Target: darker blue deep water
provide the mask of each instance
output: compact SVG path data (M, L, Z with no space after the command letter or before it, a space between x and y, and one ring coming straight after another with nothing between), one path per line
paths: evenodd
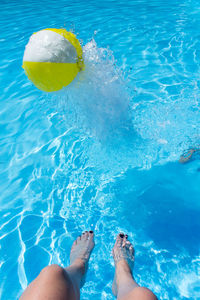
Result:
M144 0L128 1L62 1L1 1L0 36L0 166L0 269L1 299L17 299L27 285L37 276L42 268L51 263L57 263L63 266L69 263L69 251L74 238L83 231L92 228L95 232L96 245L92 256L85 284L81 293L82 299L113 299L111 288L114 269L111 252L116 234L120 231L128 233L136 252L134 275L139 284L149 287L156 293L159 299L200 299L200 252L200 162L197 155L190 163L182 165L178 162L180 155L187 149L200 146L200 110L199 101L200 79L200 4L197 0L185 1ZM32 33L48 27L63 27L76 33L83 46L86 68L69 87L58 93L50 95L37 90L27 79L21 67L24 49Z

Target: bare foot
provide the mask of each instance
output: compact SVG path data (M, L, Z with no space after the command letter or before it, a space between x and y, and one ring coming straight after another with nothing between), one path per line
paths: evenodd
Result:
M70 265L80 265L82 268L83 273L85 273L85 272L90 255L94 247L94 235L93 231L86 231L82 233L82 235L77 238L74 242L71 249L70 258Z
M119 289L121 289L120 293L122 294L127 291L129 290L129 288L133 289L133 288L138 286L134 280L132 274L132 270L134 263L134 249L132 244L128 240L128 236L123 234L123 233L118 234L118 235L114 246L112 252L115 264L115 275L112 288L113 293L115 296L119 296Z
M190 162L188 161L192 158L193 154L198 150L194 149L190 149L190 150L186 152L182 155L181 156L179 160L179 162L183 164L184 163Z

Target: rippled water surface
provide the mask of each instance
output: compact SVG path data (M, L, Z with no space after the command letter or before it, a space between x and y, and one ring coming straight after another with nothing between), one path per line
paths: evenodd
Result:
M1 300L17 299L24 289L39 273L44 266L55 262L63 266L69 263L69 251L74 238L84 230L91 229L95 231L96 246L92 255L85 285L82 290L82 299L113 299L111 287L114 270L111 254L115 236L120 231L127 232L135 247L136 255L134 274L138 283L152 289L160 299L200 299L200 162L197 155L190 163L182 165L178 162L180 155L189 148L200 146L200 5L198 0L165 0L73 1L14 1L1 0L0 63L0 268ZM24 49L32 33L47 27L63 27L76 33L83 46L86 68L69 87L55 94L46 94L36 89L28 80L21 67Z

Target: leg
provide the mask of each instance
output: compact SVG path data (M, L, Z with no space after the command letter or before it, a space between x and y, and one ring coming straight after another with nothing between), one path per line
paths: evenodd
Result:
M44 300L42 299L51 300L76 300L80 299L80 287L86 271L88 261L92 250L94 246L94 235L92 231L88 232L85 232L73 243L70 255L70 266L65 268L60 267L57 265L52 265L47 267L43 269L39 275L27 288L21 296L20 300Z
M128 236L120 233L117 237L116 242L113 249L113 256L115 263L115 276L112 289L115 296L120 300L157 300L156 296L148 289L143 287L140 287L135 281L132 274L131 269L133 267L134 259L134 250L132 244L127 240Z

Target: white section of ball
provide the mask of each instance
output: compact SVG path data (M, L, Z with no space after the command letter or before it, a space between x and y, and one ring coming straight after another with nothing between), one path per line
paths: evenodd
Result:
M31 36L25 50L24 54L23 61L40 62L45 62L68 63L75 63L77 60L77 53L75 47L65 38L61 35L53 31L49 30L41 30Z

